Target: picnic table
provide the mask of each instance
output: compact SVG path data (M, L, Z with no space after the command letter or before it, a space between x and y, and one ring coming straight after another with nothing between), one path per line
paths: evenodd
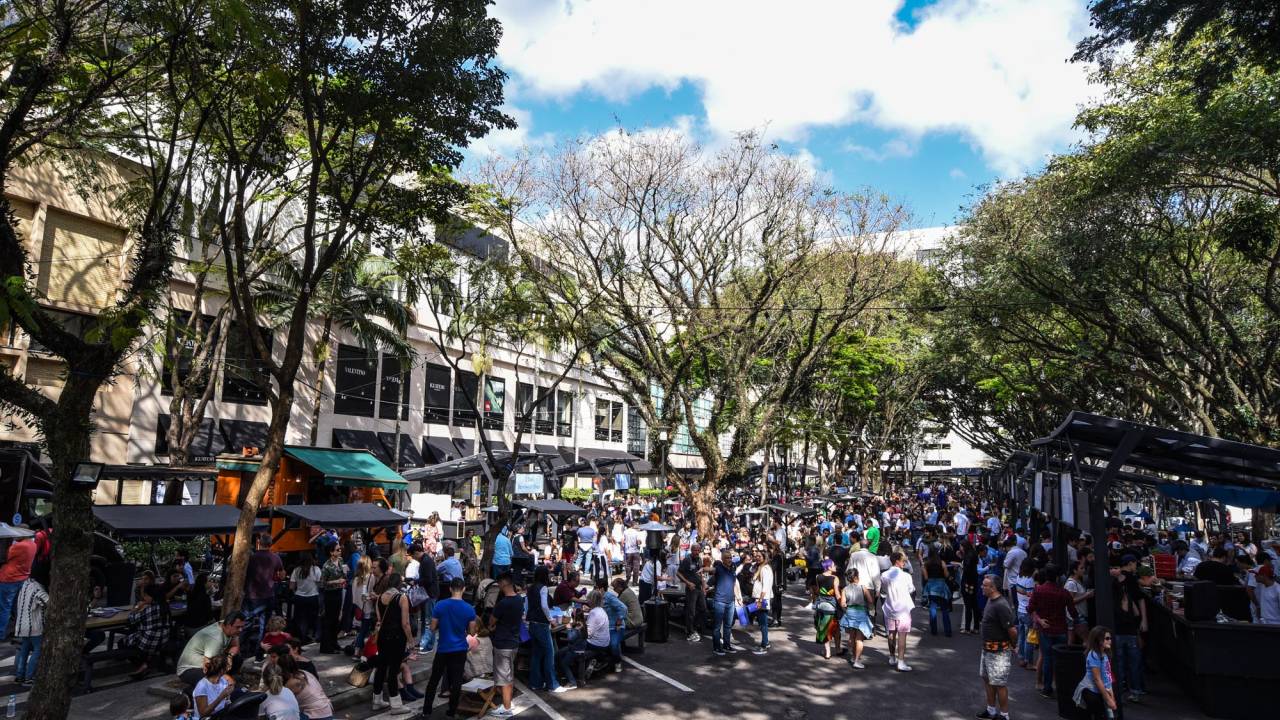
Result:
M122 633L127 625L129 615L132 610L132 605L115 607L99 608L92 610L85 624L86 632L96 631L107 633L107 649L111 651L116 633ZM182 603L174 603L169 606L170 618L178 618L186 613L186 606Z

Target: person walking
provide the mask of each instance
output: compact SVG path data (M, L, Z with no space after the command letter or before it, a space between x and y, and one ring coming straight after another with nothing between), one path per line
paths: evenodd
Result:
M988 575L983 578L981 589L986 601L979 631L983 646L980 661L980 673L983 680L987 704L985 710L976 716L981 720L1008 720L1008 681L1012 665L1013 646L1018 637L1018 629L1014 612L999 586L999 579L993 575Z
M910 571L906 570L906 557L901 551L894 551L890 557L890 568L881 575L881 585L884 601L886 632L889 646L890 664L901 672L908 672L913 669L906 663L906 640L911 628L911 612L914 606L912 595L915 590L914 582Z
M816 597L813 606L816 642L822 645L824 659L828 659L832 656L831 645L833 638L837 655L840 651L840 627L837 621L839 609L840 587L839 579L835 574L835 563L829 559L821 560L821 572L814 580Z
M372 708L376 711L390 708L391 714L408 714L412 710L404 705L398 689L398 680L408 641L411 636L408 599L400 590L401 576L392 572L380 579L379 586L382 590L376 601L376 623L374 631L377 644L377 655L374 661L374 679L372 691Z
M467 583L461 578L454 578L449 585L450 597L437 603L433 610L430 630L436 633L437 645L425 694L423 716L430 716L433 702L442 680L447 681L449 694L447 716L455 717L460 697L467 652L469 648L468 636L476 633L478 626L477 616L473 606L462 599Z
M868 610L873 604L873 597L869 587L864 586L860 581L860 575L857 567L849 566L846 575L847 582L842 592L841 599L842 614L839 626L847 633L849 645L854 649L849 663L856 669L864 669L865 665L861 661L865 641L873 636L873 630Z

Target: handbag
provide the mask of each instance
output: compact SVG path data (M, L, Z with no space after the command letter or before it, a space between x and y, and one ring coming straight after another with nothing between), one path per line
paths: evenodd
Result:
M372 667L367 662L361 661L356 663L350 671L347 677L347 683L354 688L363 688L369 684Z
M430 597L425 587L418 585L414 585L408 590L407 595L408 601L411 608L417 608L422 606Z

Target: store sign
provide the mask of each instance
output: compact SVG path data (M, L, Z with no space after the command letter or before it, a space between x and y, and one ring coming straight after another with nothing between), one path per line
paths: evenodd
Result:
M515 473L515 493L527 495L534 494L541 494L544 490L544 476L540 473Z

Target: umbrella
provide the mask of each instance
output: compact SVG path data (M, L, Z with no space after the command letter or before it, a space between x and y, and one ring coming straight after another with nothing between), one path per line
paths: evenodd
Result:
M672 532L676 530L676 528L654 521L650 521L638 527L637 529L647 532Z
M765 510L758 508L750 508L746 509L737 511L736 515L760 515L767 514Z
M33 537L35 533L30 530L24 528L14 527L6 523L0 522L0 539L12 539Z
M1127 508L1121 513L1121 516L1126 517L1135 517L1139 515L1131 509Z

